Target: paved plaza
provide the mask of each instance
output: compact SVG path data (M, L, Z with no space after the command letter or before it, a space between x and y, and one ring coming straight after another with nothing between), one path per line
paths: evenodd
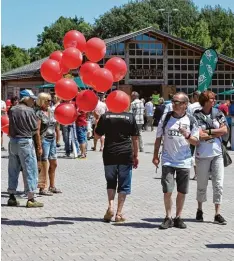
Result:
M124 210L127 222L119 224L101 222L107 207L106 187L102 162L101 152L93 152L89 151L87 160L67 159L62 159L63 151L59 151L57 178L57 187L61 189L64 193L48 197L37 197L37 200L44 203L44 207L39 209L25 209L26 199L19 193L23 191L22 177L20 173L19 192L18 197L21 207L7 207L7 167L8 163L7 152L2 152L2 190L1 194L2 212L2 261L11 261L74 260L84 260L89 261L96 260L117 261L176 260L185 261L202 260L223 260L234 261L234 164L225 169L224 196L222 208L222 214L228 222L227 226L213 225L214 211L212 200L212 190L211 181L209 181L208 196L208 201L204 206L204 216L205 222L201 223L195 222L196 207L196 181L190 181L190 191L184 207L184 218L188 227L185 231L174 228L166 230L159 230L158 228L164 217L163 195L160 182L161 170L156 173L152 162L153 148L155 132L144 132L143 136L145 143L145 152L139 155L139 168L133 172L132 187L132 195L127 198ZM234 151L230 153L234 162ZM7 140L4 134L6 148Z

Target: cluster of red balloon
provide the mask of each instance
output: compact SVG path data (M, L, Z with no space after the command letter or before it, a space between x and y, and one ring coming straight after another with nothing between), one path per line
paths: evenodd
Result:
M103 69L96 63L105 57L106 49L105 41L95 37L90 39L86 42L84 35L80 32L75 30L71 30L65 34L63 41L65 51L55 51L50 56L41 66L41 76L48 82L55 83L55 92L57 96L63 100L67 101L67 103L63 103L58 106L55 111L55 117L58 122L65 125L73 123L76 119L77 115L75 105L69 102L76 97L76 104L79 109L88 112L94 110L98 102L98 98L94 91L99 92L106 92L112 87L114 82L118 82L124 78L127 72L127 67L125 61L118 57L114 57L108 60ZM129 97L124 91L117 90L108 95L107 99L108 107L110 111L119 113L125 110L129 107L130 101ZM80 77L84 83L92 88L92 90L85 90L78 92L77 84L73 79L63 78L63 75L74 69L78 69ZM82 64L83 60L83 53L89 61Z
M1 117L1 131L7 134L8 134L9 130L9 119L7 114L3 115ZM5 103L6 103L6 112L8 111L12 104L11 105L11 100L9 99L7 99Z

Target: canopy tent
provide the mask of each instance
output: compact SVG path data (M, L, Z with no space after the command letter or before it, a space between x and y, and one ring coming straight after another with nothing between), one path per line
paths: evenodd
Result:
M233 90L232 90L225 91L217 94L221 95L230 95L234 94L234 88Z
M81 77L76 77L72 80L74 80L80 89L89 89L89 87L84 84L80 78ZM47 84L36 86L38 88L54 88L55 84L49 83Z

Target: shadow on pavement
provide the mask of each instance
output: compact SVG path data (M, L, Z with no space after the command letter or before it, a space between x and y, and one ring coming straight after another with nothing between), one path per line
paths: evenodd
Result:
M188 222L201 223L201 224L204 223L208 224L212 224L215 222L210 221L206 221L200 222L198 221L194 218L183 218L184 222ZM151 222L163 222L164 219L162 218L146 218L141 220L144 220L142 221Z
M229 249L231 249L229 248L234 249L234 244L207 244L206 247L209 248L219 248L224 249L225 248Z
M15 226L21 226L38 227L46 227L52 225L65 225L74 224L73 222L63 221L57 221L43 222L39 222L23 220L11 220L4 218L1 219L1 223L2 225Z
M124 223L112 223L112 225L117 226L122 226L127 227L129 226L135 228L158 228L159 226L159 224L156 225L154 224L139 222L129 222Z
M95 218L79 217L53 217L54 219L59 220L75 221L88 222L104 222L102 218Z

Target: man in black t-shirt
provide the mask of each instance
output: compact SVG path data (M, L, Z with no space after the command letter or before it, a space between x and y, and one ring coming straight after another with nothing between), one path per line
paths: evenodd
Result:
M115 219L116 222L123 222L125 219L122 214L122 210L126 197L126 195L131 193L131 187L132 167L137 169L138 163L138 142L139 131L133 114L125 112L117 114L115 113L107 112L100 117L95 132L96 139L104 135L105 135L105 143L103 153L103 157L106 181L107 181L107 190L109 205L103 220L109 223L114 215L114 201L117 184L118 182L118 206Z

